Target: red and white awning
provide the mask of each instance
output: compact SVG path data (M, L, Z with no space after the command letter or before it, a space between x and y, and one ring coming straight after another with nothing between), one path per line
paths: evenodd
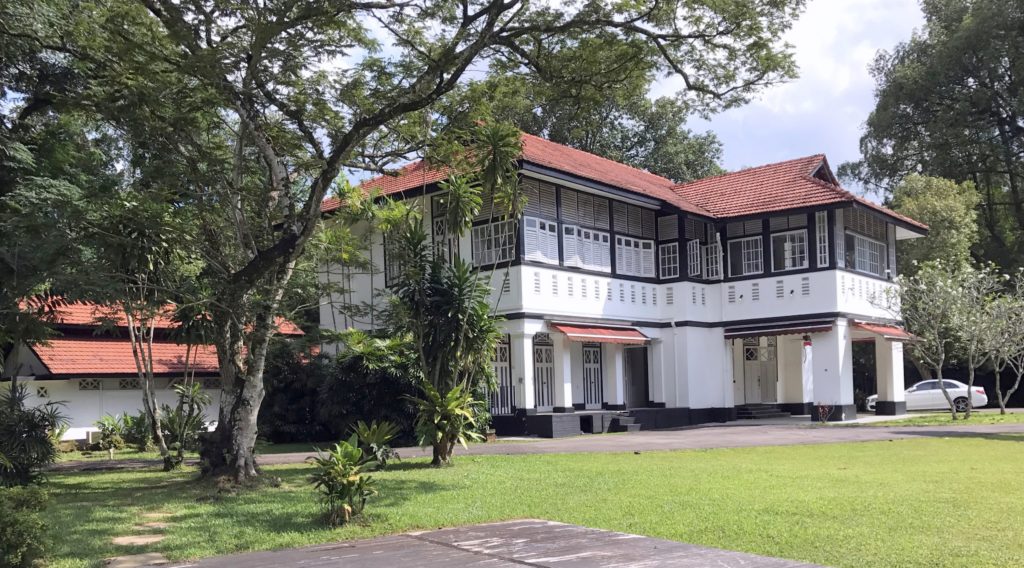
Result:
M912 341L916 339L914 335L902 328L897 326L858 321L853 323L853 327L858 330L870 333L888 340L897 341Z
M552 328L565 334L569 340L578 342L597 343L607 343L631 345L642 345L647 343L651 340L638 330L634 328L584 325L552 324Z

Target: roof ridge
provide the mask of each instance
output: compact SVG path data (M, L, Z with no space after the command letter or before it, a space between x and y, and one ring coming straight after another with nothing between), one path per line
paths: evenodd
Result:
M752 172L797 162L808 160L814 158L825 159L825 154L821 153L814 154L760 165L729 172L725 172L673 185L671 189L675 190L695 183L713 180L729 176ZM808 173L801 175L811 176Z

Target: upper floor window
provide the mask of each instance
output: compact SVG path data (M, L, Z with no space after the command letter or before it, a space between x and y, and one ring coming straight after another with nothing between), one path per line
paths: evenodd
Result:
M845 236L846 266L855 270L878 276L882 276L885 269L886 247L885 243L881 242L847 231Z
M570 225L563 225L563 249L564 265L593 270L607 272L611 271L610 235L607 233Z
M729 271L729 276L739 276L763 273L763 261L762 240L760 236L742 238L728 241Z
M815 215L816 249L817 253L817 266L820 268L828 266L829 260L828 225L828 211L817 211Z
M713 280L722 278L722 251L720 243L716 242L702 247L704 254L704 275L705 279Z
M515 257L514 240L515 223L511 220L505 220L472 227L472 247L473 261L476 266L482 266L511 261Z
M699 240L691 240L687 242L687 253L688 275L691 277L700 277L702 273L702 258L700 242Z
M658 217L658 228L657 233L659 241L671 240L679 239L679 233L678 216L673 215Z
M610 228L609 213L609 200L605 198L578 191L561 188L561 217L564 222L606 230Z
M524 259L551 264L559 264L558 243L558 231L556 222L530 217L524 217Z
M750 235L760 235L763 230L763 225L762 220L758 219L752 220L731 222L726 225L726 238L740 237Z
M522 182L522 192L526 200L524 211L527 215L553 219L557 217L557 210L556 189L554 185L530 178L524 178Z
M615 232L647 238L655 239L655 215L654 211L637 206L616 201L612 203L613 222Z
M619 274L644 277L655 277L654 242L650 240L643 240L616 236L616 272Z
M668 244L663 244L659 246L659 264L660 278L665 279L678 277L680 273L680 268L679 247L678 243L673 242Z
M389 287L395 285L404 269L404 264L402 255L398 245L398 235L385 233L383 237L385 286Z
M806 229L771 234L772 268L773 272L808 268L807 233Z

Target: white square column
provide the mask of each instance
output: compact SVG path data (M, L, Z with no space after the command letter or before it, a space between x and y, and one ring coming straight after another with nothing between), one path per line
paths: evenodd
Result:
M601 345L602 355L602 372L604 403L610 408L625 408L625 386L624 381L625 367L624 360L625 356L623 345L606 343Z
M510 332L511 368L512 377L516 388L516 404L518 409L524 410L529 414L535 413L535 408L533 348L532 342L533 334L522 331Z
M779 336L777 354L780 391L780 408L785 411L797 415L810 414L814 403L813 382L813 363L812 342L799 336Z
M883 415L897 415L906 414L903 355L903 346L901 342L891 341L877 335L874 342L875 347L876 373L878 399L876 405L876 414Z
M554 412L573 412L572 366L571 349L572 344L563 333L553 332L551 336L553 345L554 365Z
M856 408L854 402L853 383L852 348L849 326L846 318L839 318L830 331L812 335L813 358L811 366L813 374L813 391L815 408L811 420L820 420L823 413L828 421L840 421L856 419Z
M667 402L666 393L666 385L670 378L670 374L667 370L665 364L665 359L666 343L660 338L650 342L647 347L646 352L647 356L648 382L648 397L650 402L663 404Z

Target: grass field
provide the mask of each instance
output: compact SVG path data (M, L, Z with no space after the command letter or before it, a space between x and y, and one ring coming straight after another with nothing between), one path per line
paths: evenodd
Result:
M1024 514L1024 484L1018 483L1024 466L1023 437L997 436L966 439L920 439L886 442L646 453L460 457L453 468L433 469L413 459L378 475L381 495L370 503L363 522L332 531L318 525L314 496L305 483L308 465L268 467L265 474L281 478L281 486L221 495L212 484L193 482L194 471L167 474L156 472L69 473L50 476L53 504L48 516L54 538L51 561L57 567L96 565L96 558L156 550L176 560L250 550L279 548L398 532L516 518L535 517L842 567L1024 566ZM115 547L110 538L134 533L141 513L168 512L167 540L147 547Z
M274 444L262 442L257 442L257 453L264 454L274 454L312 451L317 444L303 443L296 443ZM62 452L58 457L61 462L82 461L104 461L110 459L108 452L103 450L87 451ZM132 448L126 448L115 452L114 460L160 460L159 452L142 452ZM186 459L193 459L199 457L196 452L186 452ZM328 446L330 442L325 442L319 446Z
M969 420L964 420L962 414L958 415L958 420L952 420L949 412L917 415L907 418L855 425L872 427L883 426L946 426L969 425L1010 424L1024 423L1024 412L1017 412L1001 415L996 412L973 413Z

